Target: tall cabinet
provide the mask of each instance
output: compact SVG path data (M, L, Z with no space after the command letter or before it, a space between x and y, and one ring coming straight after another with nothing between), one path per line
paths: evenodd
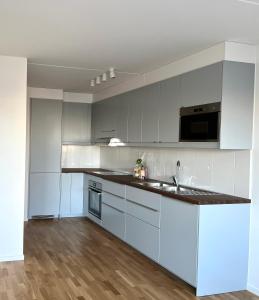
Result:
M62 102L57 100L35 99L31 99L31 128L30 151L30 172L29 195L29 218L36 216L42 216L51 215L56 216L59 214L60 192L61 155L61 130L62 108Z

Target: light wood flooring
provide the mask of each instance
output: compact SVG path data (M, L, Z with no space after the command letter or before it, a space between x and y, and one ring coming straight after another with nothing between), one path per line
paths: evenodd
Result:
M200 299L194 296L194 289L172 275L121 241L88 220L75 218L56 221L31 221L25 224L25 262L18 262L0 263L0 300L10 300L14 299L25 300L66 300L73 299L77 300L96 299L100 300L111 299L125 299L186 300ZM228 294L200 298L204 300L254 300L259 299L246 291Z

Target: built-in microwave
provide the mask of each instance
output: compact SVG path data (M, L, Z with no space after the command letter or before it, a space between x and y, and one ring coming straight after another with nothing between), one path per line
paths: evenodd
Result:
M196 106L188 107L182 107L180 110L180 133L179 137L180 142L215 142L219 141L221 103L217 101L217 103L208 104Z

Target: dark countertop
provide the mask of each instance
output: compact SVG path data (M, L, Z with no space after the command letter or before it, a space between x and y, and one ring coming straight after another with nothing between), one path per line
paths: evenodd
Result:
M142 186L137 183L142 182L142 180L135 178L131 175L109 175L97 174L93 171L109 171L104 169L98 168L63 168L61 173L84 173L117 183L126 185L130 186L155 193L162 195L166 197L175 199L183 201L189 203L197 205L230 204L251 203L250 199L243 198L224 194L216 193L209 195L189 195L178 193L169 192L155 188L147 186ZM154 182L160 182L157 180L145 179L145 181Z

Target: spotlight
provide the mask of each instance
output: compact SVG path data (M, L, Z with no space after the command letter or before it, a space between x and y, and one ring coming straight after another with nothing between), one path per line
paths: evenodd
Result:
M116 78L116 76L114 68L111 68L109 69L110 75L111 80L112 78Z
M105 81L103 82L107 81L107 75L108 74L104 73L102 75L102 81Z

